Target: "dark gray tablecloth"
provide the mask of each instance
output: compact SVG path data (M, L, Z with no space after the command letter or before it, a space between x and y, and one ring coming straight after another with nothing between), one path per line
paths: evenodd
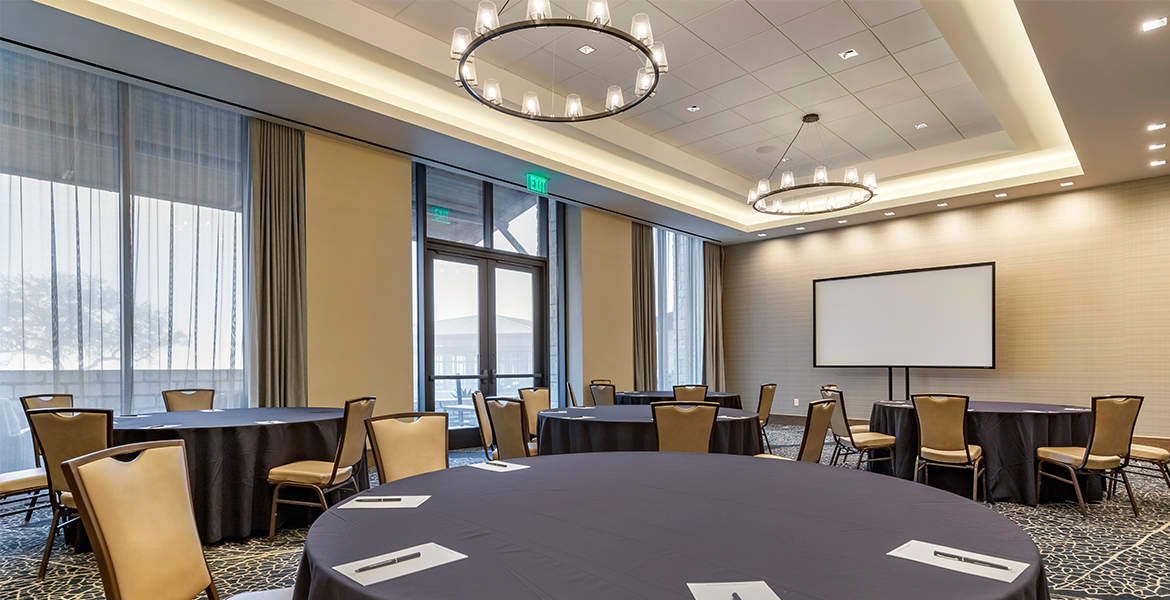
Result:
M1036 506L1036 448L1048 446L1085 446L1088 442L1092 427L1092 413L1088 408L1033 403L970 401L967 428L969 443L983 447L991 496L996 500ZM878 402L873 405L870 422L871 431L896 436L897 476L912 480L918 440L918 431L916 417L911 403ZM971 493L971 471L933 466L930 470L930 485L969 497ZM1046 477L1042 489L1041 501L1076 500L1072 486ZM1100 500L1101 486L1098 476L1081 480L1087 500ZM875 472L889 473L888 461L873 464ZM1067 472L1061 471L1060 475L1067 478Z
M652 407L648 405L618 405L587 408L571 408L540 412L538 417L539 455L546 455L588 452L657 451L657 434L652 415ZM762 452L758 419L755 413L740 410L721 408L718 413L722 417L737 417L728 419L717 418L711 440L710 451L720 453L754 455ZM594 417L588 420L571 417Z
M626 391L617 393L615 397L615 403L619 405L647 405L653 402L673 400L673 391ZM739 394L707 391L706 400L719 403L724 408L743 409L742 403Z
M150 414L139 418L116 417L113 438L116 445L159 440L182 439L185 443L196 521L202 541L206 544L226 538L242 538L268 529L272 487L266 482L270 468L301 460L333 460L343 420L343 410L332 408L256 408L252 409L230 409L219 412L194 411ZM361 490L368 488L368 473L363 459L356 477ZM179 424L177 428L145 429L151 425ZM282 506L281 513L286 516L296 512L296 507ZM258 425L256 421L284 421L280 424Z
M691 600L687 582L766 581L783 600L1044 600L1048 593L1038 548L1018 526L980 504L899 479L821 465L747 457L653 452L564 455L517 460L532 468L505 474L461 467L405 479L379 487L369 493L432 495L417 509L354 510L332 509L318 520L307 536L294 594L295 600L524 600L528 599L591 600L630 599ZM886 555L909 540L920 540L1032 564L1013 583L1003 583ZM332 567L433 541L469 558L363 588Z

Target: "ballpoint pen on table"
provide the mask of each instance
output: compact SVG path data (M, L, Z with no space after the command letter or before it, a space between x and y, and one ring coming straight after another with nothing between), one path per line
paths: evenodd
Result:
M934 556L965 563L970 564L1003 570L1011 570L1010 567L1000 564L970 558L963 556L938 551L934 551Z
M379 562L361 567L355 570L355 573L360 573L383 567L392 565L421 557L421 552L415 552L413 553Z

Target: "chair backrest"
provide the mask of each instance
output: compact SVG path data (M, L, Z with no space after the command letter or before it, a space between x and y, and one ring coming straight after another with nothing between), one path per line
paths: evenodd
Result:
M386 483L419 474L446 469L448 465L448 414L439 412L409 412L369 418L365 423L371 443L380 483Z
M73 407L36 409L27 411L30 426L44 453L45 465L50 491L50 499L55 508L60 508L58 501L60 493L69 491L64 475L62 463L71 459L105 449L112 445L113 410Z
M615 404L616 400L616 389L614 385L605 383L590 384L590 391L594 406L611 406Z
M574 407L580 406L576 397L571 382L566 382L566 386L568 398L570 402L569 406Z
M30 410L46 408L62 408L73 407L74 403L73 394L48 394L44 395L32 395L20 397L21 404L27 420L27 412ZM40 466L43 453L36 438L34 430L31 435L34 447L34 458L36 466Z
M804 432L798 455L797 461L819 463L823 450L824 443L836 400L831 399L811 402L805 424Z
M486 454L490 457L490 451L491 447L494 443L493 433L491 428L489 415L487 410L485 398L481 391L477 390L472 393L481 438Z
M1144 397L1131 395L1111 395L1091 398L1094 424L1085 460L1091 455L1102 456L1127 456L1132 442L1133 431Z
M918 431L918 452L921 457L922 447L938 451L961 451L967 454L967 462L971 462L968 446L965 423L969 400L968 396L948 394L916 394L911 397L915 409Z
M677 385L673 387L673 397L676 402L702 402L706 400L707 386L703 385Z
M77 506L93 547L107 598L114 600L187 600L206 590L214 597L214 587L204 555L195 521L183 440L167 440L120 446L96 452L67 461L64 472L69 486L76 493ZM114 457L136 453L136 457L126 463Z
M209 410L213 409L214 389L177 389L163 391L162 394L166 410L170 412L204 410Z
M830 427L835 437L848 439L852 442L852 437L848 422L843 399L843 392L833 387L823 386L820 391L822 400L835 400L830 421Z
M505 459L523 458L529 456L528 449L528 433L527 412L523 400L492 399L486 401L490 422L498 452L498 459Z
M356 464L364 458L366 447L366 434L365 421L373 415L376 397L370 396L345 401L343 424L343 428L339 438L333 473L326 487L337 483L336 479L339 471Z
M770 410L772 406L777 386L775 383L761 385L759 400L757 410L759 419L762 425L766 423L770 416Z
M718 413L719 404L712 402L674 402L655 402L651 404L653 417L656 426L659 451L709 453L711 436Z
M612 385L612 381L609 379L594 379L589 383L594 384L601 384Z
M538 434L537 430L538 424L538 412L551 408L550 392L549 388L537 388L524 388L519 390L520 397L524 402L527 413L527 419L529 430L529 435L534 436Z

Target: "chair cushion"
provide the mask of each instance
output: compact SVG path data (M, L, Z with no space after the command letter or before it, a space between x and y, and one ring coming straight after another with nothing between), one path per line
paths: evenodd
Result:
M47 487L47 478L44 468L34 468L4 473L0 473L0 496L43 489Z
M1074 467L1079 466L1088 449L1081 447L1042 447L1037 449L1037 456L1050 461ZM1084 468L1095 470L1111 469L1120 465L1120 457L1114 456L1107 456L1091 455Z
M968 445L967 452L961 450L945 451L922 447L920 451L920 456L926 460L944 463L959 464L964 464L968 462L968 452L970 455L970 460L972 463L978 460L982 454L982 450L980 446L976 445Z
M788 458L771 454L758 454L753 457L775 459L788 461L792 461L793 459Z
M874 448L883 448L893 446L896 441L896 437L874 432L864 432L862 433L853 433L852 438L854 447L860 450Z
M292 600L294 587L279 589L253 592L249 592L233 596L228 600Z
M78 508L72 494L68 492L63 492L60 496L60 501L62 505L68 508L74 509Z
M1155 462L1170 462L1170 451L1162 448L1142 445L1131 444L1129 454L1130 458Z
M858 424L857 425L853 425L849 426L851 433L855 435L859 433L866 433L870 432L870 426L867 424Z
M300 483L316 485L324 485L329 483L333 470L334 463L323 461L298 461L271 469L268 476L269 483ZM334 482L339 483L348 479L352 473L352 467L346 467L339 470Z

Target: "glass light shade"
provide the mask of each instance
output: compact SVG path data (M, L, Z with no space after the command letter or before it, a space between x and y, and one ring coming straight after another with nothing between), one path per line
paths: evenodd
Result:
M873 172L866 172L863 177L862 182L863 185L872 190L876 190L877 186L876 177Z
M664 73L668 72L668 61L663 42L658 41L650 44L650 49L656 63L659 68L660 73Z
M471 42L471 31L463 27L457 27L454 31L452 40L450 58L454 60L458 60Z
M491 78L485 79L483 90L483 98L492 103L499 106L502 102L502 94L498 80Z
M757 190L753 188L749 190L747 197L749 205L754 205L758 198Z
M837 207L837 203L836 196L829 196L826 202L826 210L835 210Z
M602 26L606 26L610 24L611 20L610 12L607 0L588 0L586 15L586 20Z
M859 180L857 170L855 167L850 167L845 170L844 181L847 183L859 183Z
M623 106L624 106L624 100L622 87L615 85L608 87L606 98L606 110L614 110Z
M524 93L521 106L521 110L523 114L533 116L540 116L540 111L539 98L535 92L530 91Z
M850 204L856 204L862 201L862 194L860 190L853 189L851 193L850 198Z
M813 182L819 184L827 183L828 179L827 172L827 168L823 166L820 166L815 168Z
M757 192L760 196L766 194L770 192L770 183L768 179L759 179L757 186Z
M808 209L808 205L807 200L801 200L799 204L799 209L798 209L801 214L807 213Z
M495 3L487 0L479 2L477 14L475 30L476 36L481 35L499 27L500 24Z
M536 20L551 18L551 8L548 0L528 0L526 16L530 20Z
M569 94L566 98L566 105L565 116L569 118L578 117L583 117L584 115L582 103L579 94Z
M653 36L649 16L645 13L637 13L632 19L630 34L647 46L653 44Z
M783 200L780 198L776 198L772 205L771 210L778 213L783 211Z
M462 69L463 77L469 86L474 87L478 84L475 64L469 61L464 63ZM463 83L456 79L457 83Z
M644 67L639 69L637 74L634 91L636 95L640 97L646 94L649 90L654 80L654 73L652 68L648 67Z
M787 171L782 174L781 181L780 189L787 189L792 187L795 185L794 180L794 173L791 171Z

